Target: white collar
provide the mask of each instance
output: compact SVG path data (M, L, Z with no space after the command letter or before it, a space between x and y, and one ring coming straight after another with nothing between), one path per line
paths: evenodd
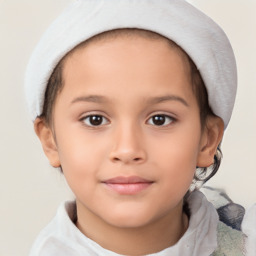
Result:
M191 213L188 229L180 240L175 245L165 249L163 251L150 255L153 256L181 255L184 256L209 256L217 247L217 232L218 216L216 211L212 204L208 202L205 196L200 191L194 191L188 198L188 202ZM120 255L105 249L81 233L73 223L70 218L74 218L75 206L75 202L67 202L60 206L56 218L58 232L62 240L65 240L65 245L69 244L73 248L78 251L79 255L85 253L92 255L113 256L118 256Z

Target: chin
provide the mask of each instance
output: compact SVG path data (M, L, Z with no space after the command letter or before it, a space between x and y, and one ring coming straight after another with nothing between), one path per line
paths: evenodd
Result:
M111 215L109 216L104 215L105 222L108 222L109 224L118 228L139 228L145 226L150 223L154 220L153 216L149 216L148 213L139 213L135 210L131 211L126 211L122 213L118 212L120 213L111 212Z

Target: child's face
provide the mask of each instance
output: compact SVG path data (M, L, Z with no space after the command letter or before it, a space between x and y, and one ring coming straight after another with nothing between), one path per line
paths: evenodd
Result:
M207 129L201 129L199 108L191 87L190 72L189 65L184 55L175 48L171 48L165 40L151 40L144 38L120 38L98 42L90 43L85 47L77 50L66 60L63 72L64 88L57 97L53 115L54 120L55 146L47 154L51 163L55 165L60 164L66 179L77 199L78 219L82 216L120 227L139 227L166 218L174 218L182 214L182 200L190 185L197 165L212 163L212 156L206 156L205 150L207 142Z

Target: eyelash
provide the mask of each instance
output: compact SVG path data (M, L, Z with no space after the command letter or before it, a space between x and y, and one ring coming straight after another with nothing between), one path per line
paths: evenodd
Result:
M163 114L156 114L147 119L146 123L153 126L160 127L166 127L177 121L177 119L169 115ZM84 123L87 126L93 128L97 128L101 127L110 123L109 119L99 114L90 114L92 115L88 115L80 119L80 121ZM158 118L154 120L153 119L153 118ZM94 120L96 123L93 124ZM157 125L156 123L157 121L158 123Z
M169 115L163 114L156 114L154 115L149 118L147 122L151 125L159 127L166 127L177 121L177 119ZM156 121L160 121L160 123L164 121L164 123L163 124L159 124L159 125L152 123L155 121L153 121L150 123L150 119L155 118L158 117L158 120L154 120ZM165 119L168 119L168 122L167 120ZM167 121L167 125L166 122Z
M86 116L80 119L80 121L84 123L86 126L91 127L100 127L109 123L110 122L107 118L102 115L98 114L92 114L87 116ZM99 124L94 124L94 125L92 124L93 118L94 118L96 122L101 121ZM86 121L88 121L91 123L86 123ZM102 125L102 121L104 121L103 123Z

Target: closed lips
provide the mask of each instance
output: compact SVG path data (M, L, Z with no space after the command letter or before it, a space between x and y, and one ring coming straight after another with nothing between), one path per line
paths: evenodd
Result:
M117 177L109 179L103 182L104 183L112 190L120 194L129 195L137 194L138 193L144 190L154 183L153 181L147 180L143 178L137 176L123 177L119 176L121 177Z

